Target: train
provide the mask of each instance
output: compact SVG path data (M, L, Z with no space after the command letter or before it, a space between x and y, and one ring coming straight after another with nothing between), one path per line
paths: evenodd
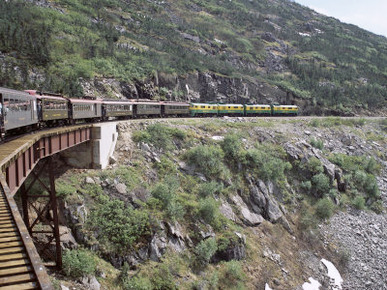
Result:
M137 100L122 100L100 99L88 97L80 98L71 98L56 94L46 93L39 92L35 90L29 90L21 91L0 87L0 127L1 139L3 139L8 135L20 132L24 132L38 129L42 127L51 127L75 124L80 123L105 121L113 119L146 118L167 117L196 117L219 116L263 116L298 115L299 111L298 107L294 105L285 105L273 104L269 105L259 104L231 104L209 103L196 103L165 101Z

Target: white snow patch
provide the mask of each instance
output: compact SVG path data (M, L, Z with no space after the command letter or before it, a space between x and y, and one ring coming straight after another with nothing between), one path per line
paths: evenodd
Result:
M216 141L220 141L224 139L224 137L222 136L212 136L211 138Z
M272 290L272 288L270 288L270 287L266 282L265 286L265 290Z
M309 279L310 283L308 282L306 282L302 285L302 289L305 290L319 290L321 285L318 281L311 277Z
M332 289L337 290L341 290L342 288L342 284L343 280L339 272L335 266L330 261L323 259L321 259L321 261L326 267L328 271L328 274L326 274L330 277L331 283L333 287Z

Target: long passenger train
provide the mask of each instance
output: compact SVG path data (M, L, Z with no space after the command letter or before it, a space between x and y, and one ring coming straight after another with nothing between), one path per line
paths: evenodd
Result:
M0 88L0 130L2 139L8 134L33 130L43 127L49 127L87 122L92 122L105 121L111 119L118 119L178 116L182 117L221 116L252 116L275 115L298 115L298 107L293 105L234 104L187 103L183 102L150 101L138 100L117 100L84 98L80 99L63 97L61 95L42 93L32 90L20 91L4 88Z

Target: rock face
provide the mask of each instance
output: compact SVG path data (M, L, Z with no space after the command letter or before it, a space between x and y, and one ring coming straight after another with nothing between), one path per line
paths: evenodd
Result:
M262 215L266 219L274 223L278 221L283 215L276 200L273 196L273 192L274 186L272 183L268 190L268 188L262 180L258 180L255 185L250 178L250 199L252 207L255 213Z
M250 210L246 204L239 195L236 195L231 198L235 205L238 206L241 214L241 217L243 221L243 223L249 226L256 226L262 223L264 219L263 218L260 214L255 213Z

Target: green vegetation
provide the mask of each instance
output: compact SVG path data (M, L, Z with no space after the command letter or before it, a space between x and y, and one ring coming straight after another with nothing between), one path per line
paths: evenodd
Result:
M322 140L318 139L317 139L313 137L313 138L310 139L309 143L314 147L321 150L324 148L324 144Z
M173 149L174 144L173 143L174 140L178 140L183 141L186 137L186 133L179 129L170 127L157 123L158 124L149 125L145 131L136 131L133 135L133 140L136 142L141 142L148 143L153 145L159 149L168 150Z
M200 268L203 268L207 266L210 261L210 260L217 250L217 244L215 239L213 238L208 238L210 239L203 240L196 246L194 251L196 256L195 257L195 265Z
M292 165L284 160L284 152L280 149L273 146L267 145L258 145L253 149L249 149L246 153L246 165L256 177L266 181L270 180L275 181L280 181L285 179L285 172L286 172L292 169Z
M223 164L224 153L220 147L211 145L210 146L204 145L200 145L189 150L186 154L186 158L189 163L196 166L197 170L201 172L208 177L213 178L219 176L223 171L224 173L225 168Z
M94 275L96 268L96 263L92 255L88 251L80 249L81 250L68 250L64 252L63 259L63 270L66 275L72 278L80 278L84 276L90 275Z
M334 163L338 165L346 171L346 181L348 184L350 191L350 196L354 198L353 203L356 208L364 208L364 203L361 199L365 199L372 207L372 203L376 203L380 197L380 193L377 182L376 175L381 171L381 165L376 162L374 158L370 158L365 156L350 156L343 154L333 154L328 158ZM377 206L376 209L378 212Z
M178 191L180 186L177 180L172 176L167 176L163 181L158 183L152 191L152 196L157 200L157 204L160 204L160 208L164 211L167 217L173 220L178 220L182 218L185 214L185 210L183 205L178 199Z
M316 216L323 220L324 219L329 219L333 214L335 207L334 203L333 202L330 198L325 198L318 200L318 201L315 206L315 212Z
M98 232L96 239L97 238L104 251L123 254L130 250L139 239L149 234L150 232L150 228L149 217L147 211L133 209L129 206L125 206L123 202L117 199L110 200L108 196L100 195L95 209L91 211L87 226L90 230Z

